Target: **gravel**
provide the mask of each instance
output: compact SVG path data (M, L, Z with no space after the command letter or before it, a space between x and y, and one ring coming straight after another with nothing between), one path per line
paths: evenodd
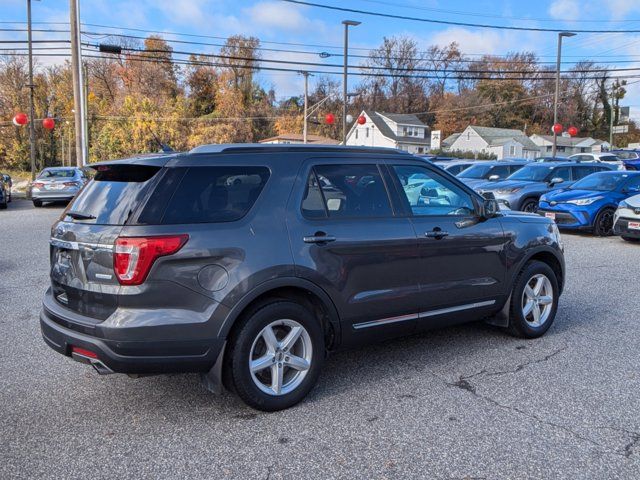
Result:
M0 478L296 478L384 479L389 478L466 479L477 478L640 478L640 409L639 310L640 246L609 238L565 234L568 280L555 323L545 337L531 341L518 340L484 324L467 325L336 354L329 359L318 385L303 404L286 411L268 414L251 410L229 393L219 397L206 393L194 375L173 375L132 379L120 375L103 376L50 350L41 339L38 322L41 297L48 284L48 230L62 210L60 206L35 209L25 200L15 200L0 216L0 467Z

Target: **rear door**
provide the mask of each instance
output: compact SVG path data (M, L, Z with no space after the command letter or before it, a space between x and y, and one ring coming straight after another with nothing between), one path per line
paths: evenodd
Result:
M389 167L397 189L404 203L404 210L411 220L417 234L420 257L419 278L421 292L420 323L429 327L445 314L464 312L476 313L493 307L505 292L505 251L506 238L499 218L480 219L477 214L477 205L473 195L454 180L434 170L421 166L391 162ZM406 179L423 178L423 183L414 183Z
M288 226L297 275L310 280L325 289L335 303L344 326L345 342L373 334L389 335L411 332L415 326L420 300L417 274L419 269L416 237L409 219L396 215L389 196L388 181L380 163L369 159L358 161L351 158L335 159L318 158L304 163L288 208Z
M117 294L120 286L115 276L113 266L113 246L126 222L143 203L148 191L163 173L159 166L141 165L116 165L98 167L97 175L65 210L60 221L53 226L50 243L51 277L53 298L60 304L83 315L102 320L106 319L117 307Z

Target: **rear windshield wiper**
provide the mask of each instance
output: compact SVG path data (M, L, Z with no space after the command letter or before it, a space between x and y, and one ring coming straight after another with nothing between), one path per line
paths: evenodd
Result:
M69 211L65 214L75 219L82 220L88 220L95 219L97 218L93 215L87 214L80 212L73 211Z

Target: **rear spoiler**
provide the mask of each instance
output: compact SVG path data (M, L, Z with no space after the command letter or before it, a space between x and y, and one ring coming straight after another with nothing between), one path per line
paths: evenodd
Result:
M105 161L86 165L87 168L91 168L95 170L102 166L132 165L149 166L162 167L177 156L176 154L149 154L145 155L141 155L122 159Z

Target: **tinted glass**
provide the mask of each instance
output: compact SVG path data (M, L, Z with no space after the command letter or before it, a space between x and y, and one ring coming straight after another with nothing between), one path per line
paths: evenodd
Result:
M414 216L468 215L474 213L474 204L469 194L449 180L425 168L413 166L394 166L393 169L402 187L408 206Z
M544 165L530 165L522 168L507 178L510 180L514 180L529 181L540 182L545 181L549 173L555 168Z
M636 192L640 190L640 175L634 175L631 179L630 178L624 186L624 187L627 191Z
M327 165L315 167L317 178L323 193L329 217L334 218L350 218L391 216L392 212L386 188L376 165Z
M640 158L637 152L625 151L621 151L623 152L616 152L616 156L621 159L627 160Z
M579 180L600 170L598 168L594 166L589 166L591 167L584 167L574 168L574 178Z
M490 171L491 167L487 165L475 165L466 169L459 174L459 178L477 179L481 179L485 178Z
M228 222L240 219L248 212L255 202L267 181L269 177L269 170L265 167L224 167L191 167L185 174L177 188L162 218L162 224L178 224Z
M76 171L72 169L46 169L39 173L37 178L45 180L48 179L67 178L71 178L75 177Z
M547 180L551 180L556 178L560 178L564 180L565 181L570 181L571 179L571 169L568 167L560 167L553 169L553 170L547 179Z
M66 217L66 221L75 221L107 225L124 225L144 196L145 188L160 169L159 167L128 165L119 165L115 166L99 166L95 177L79 194L73 201L68 210L95 217L94 219L76 220Z
M628 178L628 174L621 173L619 174L614 174L601 172L592 174L573 184L570 188L574 189L604 191L611 191L615 190L625 182Z
M306 189L302 204L302 211L304 216L310 218L326 218L327 214L325 207L325 204L315 172L312 170L308 178ZM328 184L327 188L331 188Z

